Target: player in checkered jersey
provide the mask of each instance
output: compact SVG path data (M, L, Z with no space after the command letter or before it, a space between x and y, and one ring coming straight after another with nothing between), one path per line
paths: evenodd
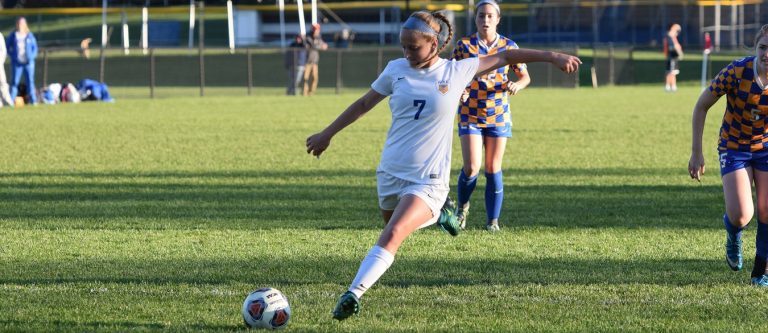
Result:
M718 150L725 202L724 226L727 232L725 251L726 262L731 269L736 271L741 270L743 265L742 246L742 230L748 225L754 214L754 205L752 199L752 182L755 186L757 209L757 226L755 262L751 277L751 284L768 288L768 273L766 269L768 257L768 44L768 25L764 25L754 39L755 55L734 61L722 70L712 81L710 87L701 94L693 110L692 123L692 150L688 170L691 177L699 181L705 170L705 165L702 150L702 137L707 111L724 95L728 98L719 136Z
M470 198L475 188L480 168L483 150L485 146L484 164L486 183L485 198L486 218L486 230L494 232L499 230L498 220L501 212L503 197L503 185L502 162L507 140L512 134L511 129L512 123L507 94L515 95L530 84L530 78L524 62L505 66L473 79L469 84L458 108L459 120L458 129L462 150L463 166L458 179L458 207L457 216L461 229L465 229L470 203ZM455 60L491 55L518 48L515 42L497 33L501 10L494 0L484 0L477 3L476 8L475 22L478 32L457 41L453 56ZM509 80L510 68L517 77L517 81Z
M437 55L450 43L452 28L447 18L439 12L418 11L411 15L402 26L400 37L404 58L391 61L372 85L368 92L352 104L334 121L322 131L306 139L307 152L319 157L329 146L332 137L369 111L388 96L392 120L377 172L377 189L382 216L386 224L378 240L361 263L359 269L348 290L340 298L333 312L334 319L343 320L360 311L359 299L383 274L390 266L399 247L406 238L417 229L434 224L438 219L447 220L441 217L441 209L448 196L453 121L460 96L473 77L509 64L540 61L549 62L566 72L572 72L578 69L581 60L573 56L545 51L517 49L482 58L470 58L459 61L442 59ZM454 218L443 226L454 235L458 233L458 224Z

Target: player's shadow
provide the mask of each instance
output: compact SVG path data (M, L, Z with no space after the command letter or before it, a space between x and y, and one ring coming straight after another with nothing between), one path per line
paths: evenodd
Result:
M571 259L556 258L462 259L460 253L456 253L456 258L444 259L404 256L398 259L379 283L392 286L497 285L541 284L602 285L635 284L677 285L733 283L734 276L723 260L713 258L701 259L653 259L641 258L611 259L605 258ZM0 275L0 284L39 285L69 283L110 284L160 284L209 284L214 285L246 283L252 285L268 285L277 287L298 288L303 285L339 284L346 285L354 275L360 261L360 256L344 258L337 256L311 256L304 259L282 258L277 254L264 254L241 260L219 259L116 260L20 261L13 264L12 273Z
M113 321L88 321L48 320L45 318L37 318L34 323L16 320L0 320L0 325L11 328L16 327L32 331L36 329L43 331L66 331L64 332L77 331L81 332L88 331L106 331L110 330L119 331L158 331L183 329L186 331L233 331L244 328L240 325L224 325L196 324L192 323L175 326L164 325L159 323L121 321L117 320Z
M36 227L121 228L130 220L132 228L183 228L239 229L299 228L326 229L377 229L381 227L373 170L339 170L199 172L151 172L145 173L111 172L12 173L0 174L0 218L34 222ZM606 169L535 169L510 169L505 172L511 177L522 175L560 179L584 178L588 181L562 184L526 185L522 182L507 182L502 218L507 227L548 226L562 228L602 227L653 228L720 228L716 221L722 210L721 186L655 185L591 185L588 180L597 177L667 176L673 170L612 168ZM475 195L472 219L484 219L483 203L484 181L480 180Z

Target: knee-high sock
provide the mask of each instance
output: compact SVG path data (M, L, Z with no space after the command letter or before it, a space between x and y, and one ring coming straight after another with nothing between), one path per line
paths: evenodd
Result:
M768 259L768 224L763 223L758 220L758 224L756 238L756 248L755 265L751 277L759 277L765 274L768 274L766 271L766 262Z
M353 281L348 290L353 293L359 298L377 281L392 264L395 256L385 249L377 245L375 245L368 253L361 263L356 276Z
M729 219L727 214L724 214L723 218L724 226L726 230L729 234L734 235L739 239L741 238L742 234L743 228L733 225Z
M492 174L488 173L484 173L487 181L485 195L485 203L488 221L496 220L499 218L502 206L503 196L503 179L502 170Z
M468 177L462 168L459 176L457 185L458 207L461 208L465 206L469 201L472 194L476 186L477 178L477 174L473 177Z

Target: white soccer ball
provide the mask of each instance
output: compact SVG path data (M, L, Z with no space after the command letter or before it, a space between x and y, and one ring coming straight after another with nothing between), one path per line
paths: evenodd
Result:
M289 321L291 313L289 304L287 299L279 290L272 288L263 288L252 292L247 296L243 304L242 313L245 325L251 328L282 329L286 327Z

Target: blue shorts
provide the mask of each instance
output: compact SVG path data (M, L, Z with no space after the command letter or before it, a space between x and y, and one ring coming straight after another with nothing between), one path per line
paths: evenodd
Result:
M723 176L727 174L740 169L744 169L748 167L762 171L768 171L768 151L751 152L747 152L731 150L719 151L719 157L721 176Z
M465 126L458 124L458 132L459 136L470 135L481 135L485 137L512 137L511 123L505 123L504 126L498 127L481 128L474 124L471 123Z

